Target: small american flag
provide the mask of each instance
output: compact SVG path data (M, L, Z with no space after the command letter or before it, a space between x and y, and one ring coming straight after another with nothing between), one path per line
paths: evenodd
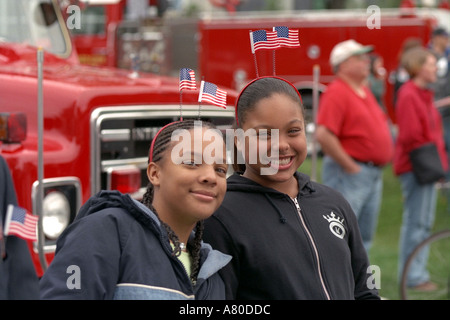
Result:
M4 231L5 235L15 235L19 237L27 240L36 241L37 239L36 226L37 228L38 217L28 213L25 209L10 204L8 205Z
M254 53L258 50L261 49L276 49L280 47L280 46L277 40L277 32L275 31L257 30L256 31L250 32L250 37L252 53Z
M285 26L277 26L272 29L277 33L277 39L280 46L281 47L300 47L298 32L298 29L294 30L289 28Z
M226 108L226 102L227 92L218 88L215 84L208 82L202 81L199 96L198 102L208 102L214 105L224 108Z
M192 69L188 68L183 68L181 69L180 70L180 78L179 87L180 91L183 89L192 90L196 90L195 72Z

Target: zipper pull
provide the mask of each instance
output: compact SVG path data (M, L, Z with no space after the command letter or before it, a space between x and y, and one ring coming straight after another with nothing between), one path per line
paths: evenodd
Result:
M294 203L296 207L298 212L300 213L301 209L299 204L297 198L291 198Z

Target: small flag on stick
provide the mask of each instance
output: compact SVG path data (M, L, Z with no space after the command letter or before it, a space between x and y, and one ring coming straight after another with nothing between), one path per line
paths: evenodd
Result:
M226 108L226 102L227 92L218 88L215 84L208 82L202 81L201 84L198 102L208 102L214 105L224 108Z
M192 69L188 68L183 68L181 69L180 70L180 75L179 80L180 78L179 87L180 91L184 89L191 90L196 90L197 88L196 86L195 73Z
M188 68L182 68L180 69L179 80L180 102L180 118L181 122L183 120L182 109L182 93L183 89L190 90L196 90L197 88L196 86L195 73L192 69Z
M38 220L38 216L30 214L24 209L20 207L10 204L7 208L7 212L5 222L4 235L14 235L26 240L37 241L37 231L36 229Z
M276 49L280 47L280 46L277 40L277 32L275 31L257 30L255 31L250 31L250 37L252 53L254 54L257 50L264 49Z
M298 29L294 30L295 29L289 29L288 27L284 26L277 26L273 28L273 31L275 31L277 35L277 39L280 46L281 47L292 47L290 48L300 47L298 32L299 32Z

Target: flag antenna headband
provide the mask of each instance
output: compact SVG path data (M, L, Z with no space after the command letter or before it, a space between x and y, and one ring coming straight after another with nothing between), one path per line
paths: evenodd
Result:
M256 75L257 79L259 77L258 64L257 65L256 51L261 50L272 50L273 70L273 75L276 76L276 57L275 50L284 47L292 48L296 48L300 47L299 38L298 34L300 30L296 29L291 29L285 26L277 26L273 27L271 31L264 30L264 29L253 31L249 30L251 49L253 55L255 67Z
M164 129L173 124L183 121L182 108L182 94L183 90L197 90L197 87L195 77L195 73L192 69L188 68L180 68L179 79L180 101L180 120L171 122L162 127L155 135L152 140L150 147L149 154L149 163L153 161L153 153L156 140L159 135ZM201 102L207 102L220 107L226 109L226 104L227 92L221 89L216 85L210 82L206 82L202 80L201 83L198 100L199 104L199 112L198 116L200 120L201 112Z
M179 80L180 102L180 121L184 120L183 119L182 110L182 95L183 89L188 90L195 90L197 89L195 77L195 73L192 69L188 68L182 68L180 69Z

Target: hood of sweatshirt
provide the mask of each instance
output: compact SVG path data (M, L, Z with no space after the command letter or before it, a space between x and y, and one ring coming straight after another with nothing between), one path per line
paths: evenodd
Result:
M122 208L124 209L137 220L145 225L150 229L159 234L161 231L161 224L157 216L147 207L138 201L132 198L127 194L123 194L114 190L102 190L92 197L81 207L79 212L76 217L77 220L89 215L108 208Z

